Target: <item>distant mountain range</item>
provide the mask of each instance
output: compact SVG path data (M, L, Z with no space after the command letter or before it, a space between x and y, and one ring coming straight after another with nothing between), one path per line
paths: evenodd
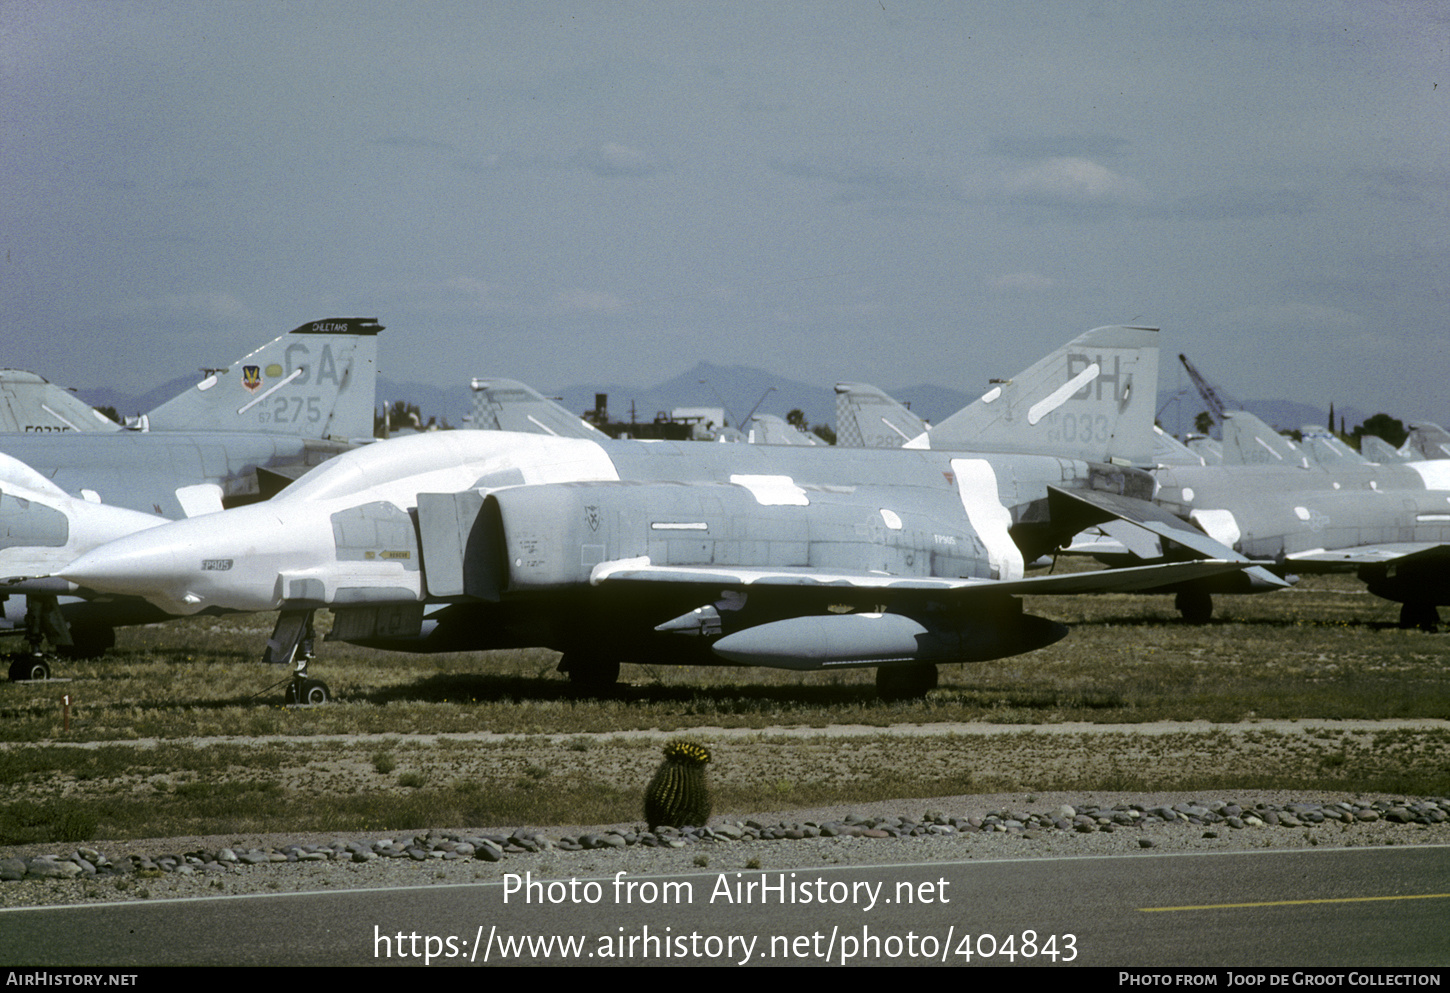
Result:
M653 421L657 413L680 407L724 407L733 425L753 411L784 416L793 409L801 409L810 424L835 424L835 398L833 383L824 386L801 383L756 368L699 363L688 371L662 383L644 387L615 384L580 384L553 391L531 384L576 414L595 408L595 393L607 393L611 419ZM448 387L378 378L377 407L400 400L418 405L425 419L433 415L459 428L471 410L472 394L467 381ZM924 383L886 390L932 424L939 422L975 399L974 394ZM106 388L76 390L92 406L113 406L123 417L154 409L194 384L194 377L179 377L137 397ZM1283 400L1247 401L1245 408L1279 430L1297 429L1305 425L1326 425L1328 410ZM1197 397L1160 392L1158 408L1164 428L1176 434L1191 427L1194 416L1204 407ZM1351 430L1371 414L1348 406L1336 407L1335 414Z

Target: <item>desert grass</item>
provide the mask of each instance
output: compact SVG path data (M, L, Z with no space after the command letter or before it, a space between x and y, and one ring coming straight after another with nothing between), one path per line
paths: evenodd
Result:
M482 828L628 822L641 817L643 790L659 764L659 741L632 737L525 736L511 739L416 738L100 746L10 746L0 750L0 776L8 798L0 813L0 843L259 832L361 832L464 825ZM717 817L760 810L983 792L1110 791L1189 791L1231 797L1236 790L1328 790L1450 796L1450 732L1443 729L1232 726L1197 725L1164 734L998 729L992 733L734 735L694 732L714 753L707 772Z
M203 618L121 631L117 649L103 660L58 665L59 682L0 685L0 843L261 830L365 830L451 823L489 825L612 822L639 816L639 794L658 762L658 742L617 739L611 733L709 728L754 729L762 734L720 743L711 778L717 812L972 792L1063 789L1226 790L1238 788L1343 789L1424 794L1450 794L1444 732L1260 732L1240 725L1257 720L1450 719L1450 636L1397 629L1397 608L1368 595L1351 579L1324 576L1280 594L1218 599L1215 620L1199 628L1182 624L1167 597L1110 596L1036 599L1027 609L1073 625L1067 640L1028 655L975 665L942 667L941 686L921 701L877 701L873 669L801 674L762 669L626 666L620 688L601 697L580 694L555 670L557 655L541 650L412 657L326 643L313 672L332 686L337 701L322 708L286 708L279 702L288 672L256 663L272 617ZM1202 720L1224 727L1172 735L1068 735L1048 730L1061 722L1131 723ZM879 737L774 739L769 730L843 724L880 727ZM992 724L997 735L903 737L892 727L942 723ZM520 734L519 740L421 739L419 735ZM71 697L69 733L62 730L64 695Z
M582 695L555 671L558 656L543 649L418 657L326 643L312 671L331 685L336 703L311 710L281 706L288 671L255 663L270 628L270 617L206 618L120 631L118 648L102 660L59 664L57 674L71 681L26 685L0 683L0 741L93 741L222 736L418 733L589 733L642 729L676 730L702 725L736 728L985 721L1012 724L1181 720L1448 718L1450 709L1450 636L1397 629L1397 607L1366 594L1350 578L1322 577L1294 590L1254 597L1221 597L1214 622L1198 628L1181 623L1167 597L1114 596L1039 598L1028 609L1072 625L1069 638L1043 650L994 662L941 667L941 686L923 700L885 703L876 699L873 669L802 673L754 668L625 665L619 688L601 696ZM62 696L71 697L69 734L63 732Z

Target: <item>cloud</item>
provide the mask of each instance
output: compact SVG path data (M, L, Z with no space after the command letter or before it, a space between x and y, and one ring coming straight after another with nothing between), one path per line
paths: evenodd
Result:
M1078 157L1053 157L1029 166L1007 172L1002 175L1002 182L1008 197L1031 203L1068 206L1129 205L1143 203L1147 194L1137 181L1119 174L1091 160Z
M1255 340L1267 336L1269 340L1298 342L1302 346L1311 344L1320 347L1336 344L1342 346L1374 345L1379 339L1378 329L1370 328L1361 315L1342 308L1299 302L1274 305L1253 305L1236 309L1219 316L1213 323Z
M460 276L449 279L444 282L444 286L465 296L482 303L489 301L493 293L492 285L475 277Z
M663 171L667 166L662 160L641 150L614 143L604 144L581 150L572 157L571 163L604 178L648 176Z
M399 134L394 134L375 139L370 143L378 146L414 150L430 150L450 154L457 154L458 148L450 143L431 139Z

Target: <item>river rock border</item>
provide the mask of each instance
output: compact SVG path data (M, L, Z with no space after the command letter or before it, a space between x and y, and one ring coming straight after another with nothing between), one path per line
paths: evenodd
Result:
M1192 801L1158 806L1122 802L1111 807L1061 804L1051 810L1032 813L1003 809L983 815L957 816L930 810L915 818L844 816L836 820L768 823L723 819L709 826L650 830L624 828L567 836L522 829L510 833L430 831L407 839L390 838L364 841L339 838L327 844L297 844L241 850L227 848L112 857L91 847L80 847L67 855L48 854L0 859L0 881L178 875L229 873L246 866L280 863L345 862L362 863L385 859L425 863L474 859L496 863L511 854L564 851L727 845L734 842L846 837L885 839L976 833L1013 833L1031 839L1053 832L1102 833L1137 830L1141 848L1155 847L1157 843L1142 830L1157 825L1201 829L1203 838L1250 828L1308 828L1325 824L1351 825L1374 823L1434 825L1450 821L1450 800L1444 797L1365 802L1299 803L1242 805L1231 800Z

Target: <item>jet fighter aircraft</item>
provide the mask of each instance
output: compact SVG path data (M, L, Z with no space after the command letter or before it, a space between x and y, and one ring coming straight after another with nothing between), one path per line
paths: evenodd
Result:
M57 555L68 550L67 561L91 547L117 537L117 521L130 521L134 531L170 519L209 513L269 496L314 466L371 435L379 325L375 319L343 318L309 322L261 347L224 369L211 370L192 388L143 417L137 429L82 433L26 432L0 435L0 490L9 510L0 511L0 627L26 630L34 657L42 635L65 654L96 655L113 645L115 625L154 622L165 615L138 600L58 603L57 597L76 593L74 586L46 577L58 566Z
M936 683L936 663L985 660L1042 648L1066 634L1059 624L1023 614L1018 593L1135 589L1244 567L1218 560L1085 574L1025 578L1023 563L1113 513L1085 495L1151 496L1151 479L1127 464L1150 457L1158 351L1154 329L1111 327L1089 331L981 400L990 414L972 431L995 451L894 450L621 442L468 431L400 438L347 453L308 474L269 502L163 526L93 549L56 573L90 591L141 596L168 613L282 610L265 658L295 662L315 608L333 609L335 639L402 650L441 651L545 645L564 653L560 668L578 683L613 683L621 661L761 665L807 670L875 666L884 696L920 695ZM326 697L326 687L306 675L304 656L293 695L308 701ZM1029 455L1006 450L1013 437ZM425 604L445 605L424 619Z
M1167 511L1192 522L1217 541L1255 559L1276 561L1282 570L1299 573L1354 570L1374 594L1402 604L1400 625L1433 630L1438 622L1438 606L1450 604L1450 461L1427 461L1389 465L1340 463L1329 468L1313 461L1297 466L1179 466L1158 468L1156 502ZM1189 619L1207 620L1212 601L1205 597L1180 607Z

